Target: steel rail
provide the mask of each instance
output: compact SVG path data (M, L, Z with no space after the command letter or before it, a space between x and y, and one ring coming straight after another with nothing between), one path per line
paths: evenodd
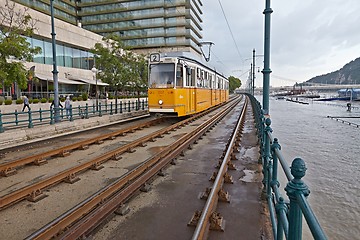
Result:
M75 178L76 174L80 173L88 169L100 167L99 166L103 163L111 159L117 159L119 155L125 152L131 152L132 149L138 146L143 146L145 142L152 141L157 137L160 137L165 134L182 126L183 126L208 113L210 111L206 111L194 116L159 130L155 132L148 135L142 137L132 142L106 153L91 160L82 164L78 165L63 171L55 175L49 177L41 181L17 190L1 197L0 198L0 210L5 208L28 197L37 197L42 194L42 190L66 180L70 181Z
M164 118L155 119L135 126L130 126L115 132L104 134L100 136L90 139L88 139L78 142L56 149L55 149L42 153L20 159L15 160L13 161L0 164L0 175L7 176L7 173L14 171L14 169L27 164L39 162L51 157L63 154L70 151L77 149L83 148L92 144L97 143L103 141L107 139L113 139L118 136L141 128L156 124L164 120Z
M230 161L237 138L238 134L240 134L245 117L246 110L248 103L248 98L247 96L240 115L235 129L233 133L225 155L211 190L209 196L203 209L199 220L193 235L191 239L205 239L209 225L211 215L215 210L217 206L219 196L217 195L221 189L224 182L224 176L228 169L228 164Z
M238 102L234 102L224 110L217 114L209 120L201 124L193 131L183 136L175 142L168 146L162 151L151 157L141 164L111 184L99 191L95 194L57 218L25 239L47 239L52 238L61 233L63 234L57 238L66 239L76 239L82 236L89 231L99 225L102 220L110 213L111 213L128 198L162 169L173 159L175 158L191 145L215 124L223 118L232 108Z

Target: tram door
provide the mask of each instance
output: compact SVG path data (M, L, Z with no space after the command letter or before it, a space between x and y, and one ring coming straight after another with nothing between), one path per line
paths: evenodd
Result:
M187 68L186 69L186 82L188 87L189 85L188 92L188 102L187 100L188 112L190 113L194 113L196 104L195 103L196 99L195 92L195 69Z

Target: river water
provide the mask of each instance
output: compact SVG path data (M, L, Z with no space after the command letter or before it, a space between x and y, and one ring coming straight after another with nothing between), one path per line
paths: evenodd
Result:
M272 122L273 136L279 139L283 154L289 165L294 158L300 157L306 162L307 170L306 175L303 179L311 191L308 199L321 225L329 239L339 240L350 239L360 239L360 128L345 124L327 117L328 116L360 116L360 101L351 105L358 107L350 112L347 111L346 102L320 102L310 101L310 105L305 105L283 100L270 99L270 114ZM360 125L360 118L343 118L343 119ZM306 230L303 239L312 239ZM262 105L261 96L257 98ZM286 186L282 182L281 189Z

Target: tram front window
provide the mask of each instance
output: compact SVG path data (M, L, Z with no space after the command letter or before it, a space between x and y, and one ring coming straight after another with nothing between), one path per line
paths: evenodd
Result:
M170 63L166 64L162 64L151 64L150 67L149 88L172 88L174 87L175 77L175 64Z

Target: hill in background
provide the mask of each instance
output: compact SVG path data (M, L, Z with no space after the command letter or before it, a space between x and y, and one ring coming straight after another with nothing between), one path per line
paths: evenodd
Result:
M311 78L310 80L306 81L306 83L311 83L332 84L360 84L360 58L358 58L343 66L342 68L336 71L322 75Z

